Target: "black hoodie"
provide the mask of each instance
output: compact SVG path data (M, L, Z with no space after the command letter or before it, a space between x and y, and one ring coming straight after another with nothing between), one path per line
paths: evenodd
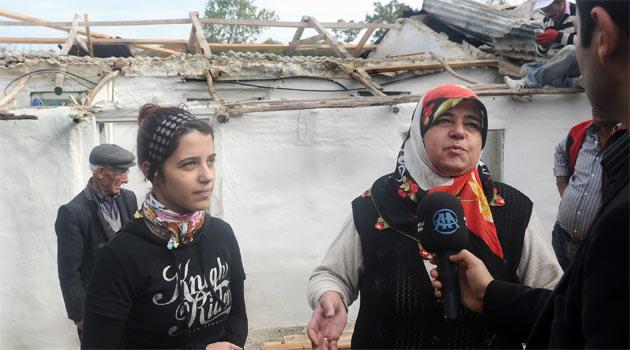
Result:
M243 292L244 273L238 244L230 226L221 220L206 215L204 223L195 240L172 250L167 249L167 241L151 233L141 218L129 222L103 250L102 255L96 265L87 293L85 305L84 332L82 338L82 348L147 348L204 348L208 344L221 341L227 341L242 347L247 335L247 322Z

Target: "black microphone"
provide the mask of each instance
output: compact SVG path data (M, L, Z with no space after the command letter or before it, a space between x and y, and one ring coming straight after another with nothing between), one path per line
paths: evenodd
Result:
M417 210L418 224L417 229L420 242L425 250L436 254L439 279L442 284L442 301L444 309L444 318L448 320L460 318L460 293L457 266L448 260L449 256L456 254L462 249L466 247L468 242L468 232L464 212L460 202L458 198L446 192L436 192L426 196L419 204Z

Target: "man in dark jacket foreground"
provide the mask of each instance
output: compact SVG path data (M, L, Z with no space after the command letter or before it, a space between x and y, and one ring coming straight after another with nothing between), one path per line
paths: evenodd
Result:
M629 348L629 236L629 136L625 133L611 139L602 161L603 175L602 205L580 249L561 280L553 291L522 286L492 279L483 263L466 250L449 258L459 264L463 302L471 310L482 313L490 326L499 332L517 335L532 348ZM594 108L601 111L603 116L627 125L630 120L629 87L629 32L628 27L629 1L578 0L577 38L577 56L588 97ZM441 296L441 282L433 281L436 296ZM437 271L433 269L432 276L439 278Z

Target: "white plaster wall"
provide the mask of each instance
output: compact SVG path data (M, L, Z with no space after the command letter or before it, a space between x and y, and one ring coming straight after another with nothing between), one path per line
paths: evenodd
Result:
M529 196L535 202L535 209L542 222L545 229L550 235L555 219L560 198L555 185L555 178L553 174L553 159L555 147L568 132L569 128L576 123L591 118L591 108L586 96L583 92L582 94L533 96L533 102L522 102L516 101L509 97L486 97L482 98L487 107L490 119L489 123L492 128L505 128L504 173L506 182Z
M327 248L350 210L350 201L368 187L377 177L392 170L401 139L401 132L407 128L415 104L404 104L396 116L390 107L376 107L256 113L233 119L227 124L215 124L219 182L211 211L232 224L240 243L247 275L246 294L250 326L254 328L307 323L310 315L305 296L306 282L313 267L320 262ZM98 135L93 119L75 125L68 116L69 108L16 111L38 114L39 121L0 121L1 192L0 208L1 272L5 279L0 288L0 348L77 348L75 328L66 318L57 278L56 263L56 240L53 227L58 206L68 201L83 188L88 178L87 155L97 141L118 143L135 152L135 123L117 123ZM490 128L506 128L505 163L505 181L531 196L546 229L550 232L558 202L552 171L553 148L573 123L588 117L590 109L584 95L575 95L535 96L533 103L511 101L510 97L484 97L490 116ZM409 81L399 83L419 92L451 78L437 75L422 78L414 85ZM141 200L148 187L136 169L132 169L129 186ZM172 83L154 93L155 102L177 104L168 95L178 83ZM114 88L117 98L122 91L136 104L147 102L127 85ZM485 75L484 71L476 70L469 73Z
M68 201L85 186L88 177L87 156L94 142L94 127L90 122L75 124L68 116L69 109L65 108L36 110L16 110L16 114L37 114L40 120L0 121L0 196L0 254L2 261L0 268L2 279L0 286L0 348L7 349L30 348L69 348L78 346L78 340L72 322L67 319L57 278L55 222L57 207Z
M350 201L367 189L376 178L394 169L394 160L401 140L399 123L388 107L354 109L297 111L251 115L230 121L228 125L220 127L223 158L223 201L224 218L233 226L240 243L247 274L246 289L249 321L252 327L303 324L308 322L310 311L306 302L306 285L312 268L319 262L350 211Z

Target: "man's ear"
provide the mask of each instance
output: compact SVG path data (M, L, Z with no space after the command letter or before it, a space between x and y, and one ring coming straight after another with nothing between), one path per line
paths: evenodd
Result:
M105 168L101 166L97 166L93 174L97 179L103 179L105 175L104 174Z
M593 41L592 45L596 45L595 49L597 57L601 64L608 65L611 61L613 57L621 47L621 38L619 29L615 24L609 14L604 8L597 6L592 9L591 16L595 23L595 27Z

